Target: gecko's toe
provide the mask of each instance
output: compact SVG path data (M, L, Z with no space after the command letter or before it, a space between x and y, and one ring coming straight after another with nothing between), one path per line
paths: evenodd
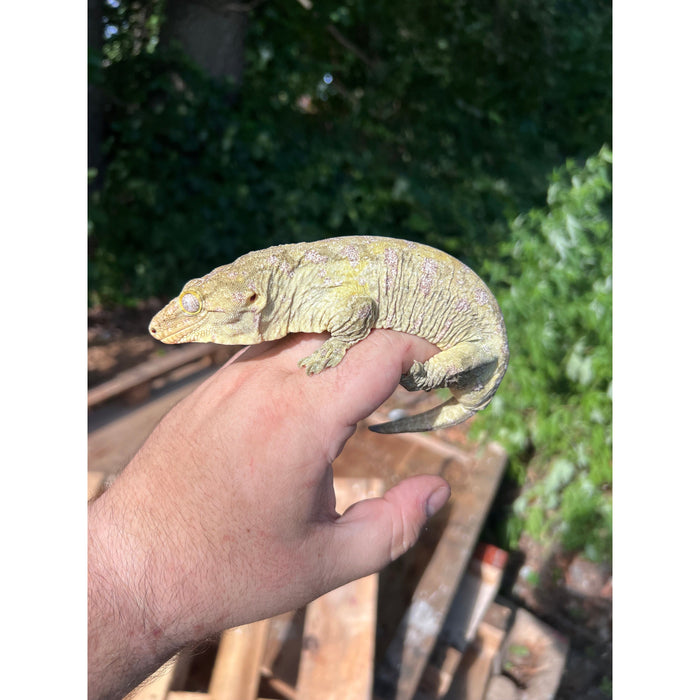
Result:
M427 374L424 364L415 360L410 369L406 374L402 375L400 382L403 387L409 391L416 391L424 389L426 386Z
M307 374L317 374L326 369L336 366L342 359L345 353L345 346L338 342L334 342L334 339L330 339L323 344L319 349L307 357L299 361L298 366L306 368Z

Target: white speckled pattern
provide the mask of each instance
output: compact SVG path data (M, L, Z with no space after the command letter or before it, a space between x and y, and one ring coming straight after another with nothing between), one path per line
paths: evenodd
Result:
M330 332L331 336L315 353L299 362L311 375L338 364L349 347L365 338L372 328L386 328L415 334L437 345L441 351L424 363L416 362L401 383L410 390L448 387L454 397L432 410L371 428L379 432L401 432L430 430L458 424L489 404L509 364L505 326L498 304L482 280L467 266L442 251L417 243L384 237L350 236L305 243L283 245L249 253L238 259L184 285L182 293L155 316L149 328L153 336L166 343L211 342L226 344L251 344L277 339L293 332Z

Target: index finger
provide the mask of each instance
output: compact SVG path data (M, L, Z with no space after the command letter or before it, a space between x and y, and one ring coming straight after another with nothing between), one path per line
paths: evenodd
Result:
M343 399L338 409L337 417L348 425L353 425L368 416L388 399L399 384L402 374L406 374L415 360L423 362L436 353L439 349L427 341L418 337L395 331L378 329L372 331L368 337L349 349L341 362L330 371L323 371L319 377L325 375L322 389L331 396L340 395Z
M415 360L425 361L439 350L427 341L416 336L389 330L375 329L364 339L349 349L338 365L309 376L298 363L317 349L329 336L325 334L300 334L286 338L279 343L252 347L237 360L241 362L259 359L274 358L276 368L283 372L280 382L284 381L288 389L300 397L299 410L307 403L316 415L308 417L312 421L337 423L344 427L354 427L361 420L367 417L391 395L398 385L402 374L406 373Z

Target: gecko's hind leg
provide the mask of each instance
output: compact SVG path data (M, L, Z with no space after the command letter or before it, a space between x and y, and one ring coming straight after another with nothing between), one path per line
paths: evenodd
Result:
M403 375L401 379L401 385L409 391L428 390L440 387L453 387L461 389L477 389L484 385L496 369L497 359L487 346L481 343L464 342L436 354L424 363L415 361L407 374Z
M370 427L373 431L381 433L413 432L431 430L448 427L461 423L488 405L507 367L507 353L490 353L488 344L482 343L478 345L466 342L437 354L424 363L415 362L400 383L409 390L449 387L453 397L442 404L416 416L408 416L391 422Z

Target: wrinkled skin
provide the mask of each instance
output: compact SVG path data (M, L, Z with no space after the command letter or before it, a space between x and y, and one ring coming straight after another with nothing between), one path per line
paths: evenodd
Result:
M439 250L407 241L382 237L354 236L274 247L250 253L184 285L182 293L155 316L150 325L152 335L165 343L202 342L248 345L281 338L292 332L329 332L331 336L319 349L299 362L312 375L339 364L349 347L366 338L372 328L391 329L416 335L436 345L441 351L425 363L414 362L403 377L402 386L413 391L447 387L454 398L423 414L372 427L377 432L400 432L434 430L462 422L489 404L506 370L509 356L505 324L496 300L481 279L464 264Z

